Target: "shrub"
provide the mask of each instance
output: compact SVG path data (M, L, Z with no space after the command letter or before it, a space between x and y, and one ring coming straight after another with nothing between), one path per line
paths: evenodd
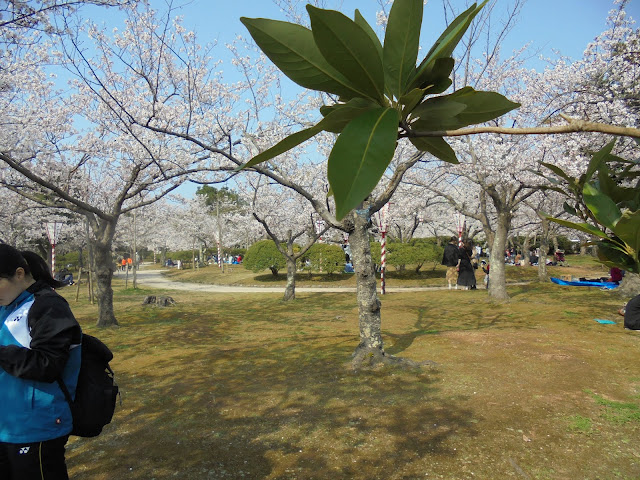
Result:
M269 240L262 240L253 244L247 251L243 259L243 263L246 268L254 272L258 272L269 268L275 277L280 269L286 268L286 259L277 248L273 241Z
M344 270L345 256L343 249L337 245L323 244L316 243L306 253L305 258L309 260L311 269L317 271L331 274Z
M432 263L437 266L442 259L443 249L433 242L422 239L414 239L409 243L391 242L386 245L387 255L387 263L393 265L398 270L403 270L408 266L413 266L418 273L425 263ZM379 242L371 242L371 247L372 261L378 265L381 263L381 248Z

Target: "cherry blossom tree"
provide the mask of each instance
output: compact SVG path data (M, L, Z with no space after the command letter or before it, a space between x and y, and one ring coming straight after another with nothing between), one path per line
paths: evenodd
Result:
M287 280L283 300L288 301L295 299L295 290L298 260L304 256L320 237L327 233L328 227L317 228L314 215L315 211L308 200L291 189L282 187L279 183L267 180L263 175L246 177L246 184L252 199L253 218L264 228L266 233L286 260ZM306 175L298 175L296 182L297 186L312 192L314 188L314 178L322 177L323 171L319 166L308 163L302 167ZM300 169L300 165L293 164L288 169ZM315 197L321 197L321 192L316 192ZM284 170L281 163L279 169ZM305 177L308 182L304 182Z
M192 61L205 63L184 65L180 73L171 70L176 66L167 56L168 42L181 42L180 47L174 44L173 53L187 48L193 53L199 48L193 36L168 20L159 36L151 34L155 28L154 13L145 9L130 25L130 29L111 39L97 29L91 31L99 56L95 60L85 57L80 43L81 35L64 37L67 56L65 65L78 75L73 95L56 90L43 66L50 60L50 45L39 44L29 49L14 48L10 50L12 75L4 74L5 87L12 95L2 95L3 128L1 134L0 160L4 166L0 183L10 190L45 206L69 210L86 217L92 233L100 327L117 324L113 309L111 282L113 271L112 246L118 221L124 215L160 199L177 188L183 181L203 170L221 170L212 158L217 152L204 153L200 147L185 148L184 143L146 128L137 128L123 113L125 107L138 114L141 103L135 98L145 92L137 82L144 81L149 96L171 98L172 83L149 83L148 72L128 76L121 71L116 72L116 59L129 69L157 61L165 78L177 83L186 82L199 87L203 95L215 110L211 118L224 125L223 116L230 114L230 95L216 78L205 79L207 56L193 56ZM226 146L228 138L223 128L216 132L218 143ZM168 119L178 114L182 119L183 110L175 111L167 104ZM82 130L74 128L73 118L83 118ZM133 37L142 48L135 50ZM210 102L219 97L220 103Z
M45 32L49 34L53 33L64 34L57 23L57 17L74 14L83 6L91 5L105 7L123 7L134 3L139 0L20 0L3 2L0 6L0 29L4 31L2 37L2 42L11 43L23 43L25 39L24 34L25 30Z

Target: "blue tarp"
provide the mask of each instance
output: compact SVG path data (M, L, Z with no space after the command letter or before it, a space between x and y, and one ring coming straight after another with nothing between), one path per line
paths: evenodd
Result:
M552 277L551 281L559 285L570 286L583 286L604 288L609 289L613 289L618 287L618 283L612 282L583 281L567 281Z

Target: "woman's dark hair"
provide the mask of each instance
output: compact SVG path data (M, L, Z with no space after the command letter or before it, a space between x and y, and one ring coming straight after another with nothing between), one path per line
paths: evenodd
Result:
M65 284L56 280L51 275L48 265L44 259L34 252L30 251L20 251L10 245L4 244L0 244L0 278L10 278L14 276L18 268L23 268L26 274L30 274L36 281L41 281L54 288L60 288Z

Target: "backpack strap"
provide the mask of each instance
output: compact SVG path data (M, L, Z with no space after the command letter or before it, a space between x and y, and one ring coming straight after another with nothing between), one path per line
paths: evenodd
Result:
M65 397L66 400L69 405L70 408L73 412L73 401L69 392L64 382L60 376L56 380Z

